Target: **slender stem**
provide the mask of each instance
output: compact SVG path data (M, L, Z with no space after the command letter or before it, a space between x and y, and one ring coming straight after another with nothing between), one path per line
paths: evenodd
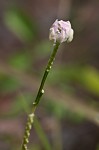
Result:
M53 62L55 58L55 56L57 52L58 48L60 44L57 42L54 47L53 51L51 55L47 65L42 79L40 87L38 91L38 93L34 103L32 103L36 106L37 106L40 100L40 99L44 92L43 88L47 77L53 64Z
M47 66L46 66L44 74L39 88L36 98L32 106L32 111L28 116L28 118L25 130L23 141L22 145L22 149L20 150L28 150L27 145L29 143L29 139L30 133L32 127L33 121L35 110L39 103L41 98L44 93L44 92L43 88L48 75L53 64L53 62L55 58L58 48L60 44L61 43L56 42L56 45L55 43L54 48L49 60Z

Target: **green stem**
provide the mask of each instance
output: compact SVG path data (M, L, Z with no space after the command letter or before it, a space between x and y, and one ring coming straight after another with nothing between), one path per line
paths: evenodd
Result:
M37 96L34 103L32 103L36 106L37 106L40 100L40 99L44 92L43 88L47 77L53 64L53 62L55 58L55 56L57 52L59 45L59 43L57 42L54 47L54 49L51 55L45 70L41 83Z
M39 104L41 98L44 93L44 92L43 88L48 75L53 64L53 62L55 58L58 48L60 44L60 43L57 42L54 46L54 48L49 60L47 66L46 66L44 74L39 88L37 95L32 107L32 111L28 116L28 118L25 130L23 141L22 146L22 150L28 150L27 145L29 141L30 131L32 127L34 114L35 113L35 109L36 109L38 104Z

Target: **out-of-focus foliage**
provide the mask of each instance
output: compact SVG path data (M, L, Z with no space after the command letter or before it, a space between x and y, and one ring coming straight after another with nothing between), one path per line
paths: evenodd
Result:
M22 53L20 52L18 53L12 54L11 57L10 57L8 62L11 67L12 65L12 67L22 71L25 71L29 69L31 65L32 62L31 57L27 52Z
M68 65L70 66L59 66L53 70L50 74L49 78L48 79L49 82L53 84L58 83L59 80L60 85L66 86L68 84L69 87L69 84L75 82L79 84L84 88L90 92L91 92L96 95L99 95L99 74L98 70L95 69L89 66L81 67L83 66L72 65ZM57 79L56 77L57 75Z
M39 121L36 119L35 118L34 127L35 129L42 144L44 148L44 149L49 150L51 150L52 149L50 144L45 133L44 132L41 126Z
M97 146L97 150L99 150L99 146Z
M26 112L29 113L30 109L30 104L32 103L33 97L31 94L27 94L23 95L20 93L19 94L16 98L14 102L12 104L11 111L9 111L8 116L17 116L18 114Z
M84 120L84 116L83 115L79 113L79 114L72 112L67 108L65 107L67 106L61 105L63 104L56 102L58 103L54 102L52 101L54 100L48 100L48 102L45 102L45 106L46 110L49 114L53 116L54 114L55 116L55 117L59 119L63 119L68 118L66 119L73 121L71 122L77 123L82 122Z
M82 70L81 74L82 72L81 79L82 83L85 87L87 89L91 92L94 93L94 94L99 96L99 71L91 67L86 67Z
M0 91L4 93L14 92L14 91L20 87L20 84L16 79L6 75L2 74L0 74Z
M35 48L35 52L36 54L35 55L36 59L40 59L43 57L43 58L49 55L52 51L52 43L50 41L46 40L40 42L38 42L40 43L36 45ZM38 57L39 57L40 58L38 58Z
M29 41L34 39L32 38L35 38L37 30L35 23L30 20L28 16L23 13L22 11L17 8L13 8L11 9L6 12L5 11L5 15L4 17L5 23L11 31L15 33L22 41Z
M58 5L58 1L39 1L13 1L14 6L11 4L12 2L8 0L8 2L0 2L0 21L3 23L0 23L0 61L7 65L11 67L11 71L7 68L3 69L8 71L8 74L2 71L2 64L0 64L1 69L0 72L0 115L1 119L0 126L0 146L4 145L4 148L0 147L0 149L7 150L13 150L11 149L19 150L22 137L18 136L9 128L12 124L11 119L17 120L19 118L19 122L15 127L15 131L19 133L24 129L26 115L29 111L35 98L36 93L34 93L35 89L32 92L31 85L36 83L31 83L30 87L23 84L16 78L13 74L13 70L22 75L26 75L28 80L31 75L40 83L42 75L50 54L52 53L53 43L48 41L48 37L50 25L55 21L56 17L56 10ZM75 32L74 39L72 43L67 45L64 43L57 55L57 57L48 78L46 83L50 89L52 85L60 94L61 90L63 93L77 96L80 102L80 97L85 104L86 105L88 99L89 106L94 106L94 110L99 110L99 55L98 28L99 24L98 15L98 0L84 1L79 0L73 1L61 1L60 6L62 2L63 3L60 10L60 19L68 20L70 18ZM70 111L67 106L61 103L62 99L55 99L55 97L49 98L46 93L46 92L50 92L46 88L45 84L45 98L44 96L36 113L39 119L39 115L41 121L35 122L31 136L30 150L41 150L41 144L45 150L50 150L54 142L58 143L54 136L54 131L56 128L55 122L49 122L49 118L53 118L58 120L59 126L63 125L61 121L66 120L67 124L71 122L72 125L70 133L68 129L63 131L65 133L61 133L60 140L61 143L61 135L62 137L62 142L68 145L68 141L72 142L73 138L69 139L70 136L74 137L76 133L79 135L86 129L84 128L75 129L76 132L73 132L73 125L75 126L85 121L86 116L83 116L80 112L76 113L72 112L73 108L72 106ZM97 132L92 125L92 130L87 131L86 135L78 137L78 139L74 138L75 143L83 141L83 140L79 138L85 137L84 138L86 142L89 134L92 141L99 141L95 139L95 134L98 133L98 129ZM6 118L8 122L3 124L4 118ZM7 123L7 134L6 132L6 127L4 131L2 131ZM46 120L48 120L47 126L43 126L46 124ZM34 127L36 131L37 137L34 132ZM94 135L90 136L90 134L94 132ZM49 141L51 140L51 145L50 147ZM57 150L63 150L61 147ZM23 77L22 83L25 81ZM72 100L75 99L72 95ZM33 86L33 88L37 87L38 86ZM4 6L8 6L4 9ZM53 92L57 95L53 89ZM1 133L4 132L4 135ZM97 146L97 150L99 149Z

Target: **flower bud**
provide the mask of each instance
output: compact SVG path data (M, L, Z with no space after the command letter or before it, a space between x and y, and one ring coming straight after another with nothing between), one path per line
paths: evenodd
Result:
M72 41L74 32L72 28L71 29L71 25L69 21L65 21L61 20L60 21L56 20L53 24L50 29L49 38L49 39L54 41L54 43L58 42L61 43L67 41L67 42L71 42Z

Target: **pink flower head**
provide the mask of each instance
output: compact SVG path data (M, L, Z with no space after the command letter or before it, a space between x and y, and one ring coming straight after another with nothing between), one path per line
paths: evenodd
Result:
M53 24L51 28L50 27L49 39L54 41L55 44L56 42L56 41L60 43L67 41L67 42L71 42L72 41L74 32L72 28L71 29L71 25L69 21L65 21L61 20L60 21L56 20Z

